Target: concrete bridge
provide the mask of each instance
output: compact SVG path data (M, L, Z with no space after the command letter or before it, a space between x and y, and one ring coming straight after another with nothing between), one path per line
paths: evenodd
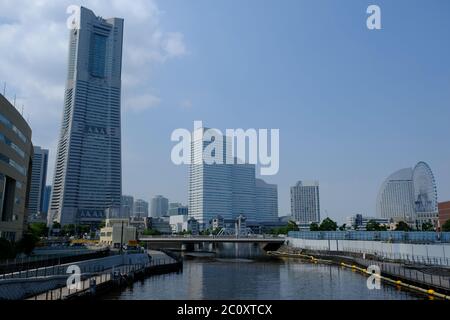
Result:
M202 243L210 243L214 244L221 243L250 243L261 244L264 250L275 250L279 248L285 241L285 237L263 236L144 236L139 238L139 241L150 243L170 243L182 245L190 245Z

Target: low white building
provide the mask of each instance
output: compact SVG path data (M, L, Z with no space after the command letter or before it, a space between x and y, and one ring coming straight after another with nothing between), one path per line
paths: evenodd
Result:
M183 232L190 231L194 234L198 234L198 225L197 221L193 218L188 216L189 215L176 215L174 216L170 216L169 223L172 230L172 233L178 233Z
M126 245L130 243L136 241L136 228L129 225L129 219L107 219L105 227L100 229L100 243L111 246L115 248L120 248L120 244Z

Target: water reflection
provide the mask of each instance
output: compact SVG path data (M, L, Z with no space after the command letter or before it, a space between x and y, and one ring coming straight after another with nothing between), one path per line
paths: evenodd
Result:
M193 258L186 257L184 264L183 272L151 277L119 293L112 293L104 298L111 299L179 299L183 300L200 299L288 299L416 299L420 297L408 292L400 291L394 287L383 284L380 290L369 290L366 285L366 277L362 275L337 266L313 264L299 260L287 259L275 259L266 256L259 246L238 244L225 244L209 250L215 252L215 256L206 256Z

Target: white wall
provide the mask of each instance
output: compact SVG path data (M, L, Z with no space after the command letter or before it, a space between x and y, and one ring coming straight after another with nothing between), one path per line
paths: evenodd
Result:
M292 238L288 237L287 240L289 245L298 248L316 250L339 251L374 254L387 258L406 260L425 260L429 259L438 264L442 264L447 265L450 261L450 244L418 244L396 243L390 243L378 241L341 240L317 240Z

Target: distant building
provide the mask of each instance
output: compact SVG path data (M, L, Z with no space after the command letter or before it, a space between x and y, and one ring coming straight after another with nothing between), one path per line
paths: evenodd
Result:
M43 212L44 199L45 189L47 177L47 173L48 159L49 151L38 146L34 146L34 151L32 163L32 171L31 180L30 193L28 201L28 215L30 219L35 218Z
M129 219L106 219L105 227L100 229L100 238L99 242L113 247L114 248L120 248L120 244L126 245L132 242L136 241L136 228L129 225Z
M141 199L138 199L134 201L134 211L133 216L138 217L147 217L149 216L148 211L148 206L149 206L148 202L145 201Z
M121 213L122 217L130 218L131 217L134 215L134 196L122 195L121 200Z
M155 218L150 216L149 221L149 228L150 228L159 232L162 234L170 234L172 233L172 229L170 225L170 217L159 217Z
M154 218L165 216L169 215L168 214L169 207L169 203L168 199L160 195L157 195L151 199L151 207L150 216Z
M180 203L170 203L169 206L169 216L182 215L188 215L188 207L183 205Z
M170 216L169 221L170 226L172 231L172 233L189 232L193 234L198 234L198 223L195 219L191 217L191 218L186 215L179 215L175 216Z
M220 229L224 228L225 224L225 220L220 216L216 216L218 217L213 218L210 224L211 224L212 231L213 230Z
M259 222L274 222L278 220L278 190L276 184L267 184L264 180L260 179L255 179L256 193L255 191L256 199L256 220Z
M197 220L191 217L190 217L187 222L187 231L189 231L193 234L191 235L198 235L200 230L199 228L199 224Z
M0 94L0 238L5 238L11 241L17 241L21 239L27 223L28 201L31 182L31 170L33 151L31 140L32 130L17 110L4 96Z
M299 181L295 186L291 187L291 213L298 224L303 224L320 223L320 209L319 188L319 184L317 181L313 182L305 182Z
M439 222L441 228L449 219L450 221L450 201L446 201L448 202L442 202L438 204L439 216Z
M42 212L46 215L47 215L49 208L49 206L51 195L52 186L48 185L47 185L44 190L44 195L42 207Z
M347 218L347 227L356 230L366 230L367 224L369 221L373 221L379 224L388 228L390 227L390 219L385 218L373 217L366 217L361 214L357 214L355 215Z
M420 162L413 168L407 168L399 170L390 175L383 183L380 188L377 199L376 207L378 217L398 220L402 220L420 229L423 223L431 223L437 228L438 217L437 196L436 186L433 173L428 165L424 162Z
M129 220L129 225L135 227L139 236L140 235L147 229L148 229L149 223L149 218L147 217L131 217Z
M193 140L191 144L191 162L189 174L189 215L198 221L201 229L211 228L210 222L219 215L226 221L234 221L238 216L243 215L247 218L247 224L254 225L278 215L278 208L275 189L274 185L270 185L255 181L255 165L238 159L231 154L230 150L232 138L221 134L218 130L205 128L197 128L193 133ZM207 132L223 139L222 150L218 147L220 154L213 157L220 163L212 161L208 163L208 159L204 159L204 152L215 140L207 140L202 136ZM268 195L266 199L262 194Z

